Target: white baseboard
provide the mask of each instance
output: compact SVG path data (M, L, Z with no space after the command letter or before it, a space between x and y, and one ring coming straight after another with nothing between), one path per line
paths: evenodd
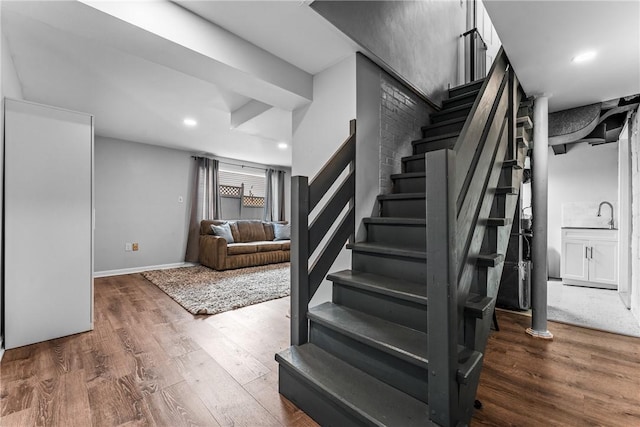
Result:
M155 270L171 269L172 268L185 267L197 265L198 264L187 262L183 262L181 263L176 263L159 265L138 267L127 268L123 269L109 270L94 272L93 278L97 278L138 273L146 271Z

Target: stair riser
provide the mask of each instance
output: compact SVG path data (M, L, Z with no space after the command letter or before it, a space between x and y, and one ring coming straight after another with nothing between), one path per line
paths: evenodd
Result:
M426 203L424 199L409 199L405 200L381 200L381 216L386 217L420 218L425 218L426 212Z
M448 99L443 101L443 109L451 108L454 107L474 102L477 95L477 93L469 93L468 95L458 99L452 100L453 99Z
M426 245L426 230L425 226L409 225L383 224L367 224L367 241L388 244L394 246L401 246L407 249L425 251Z
M281 364L279 367L279 393L291 401L299 408L321 425L332 426L342 426L355 427L362 426L363 420L359 420L337 405L329 399L320 391L313 387L306 381L290 371L289 369Z
M428 374L426 370L348 337L338 332L315 323L312 320L310 330L310 342L333 354L342 360L392 386L426 403L428 386L427 382Z
M387 295L371 292L366 290L343 285L339 283L333 283L333 302L337 304L363 312L423 332L427 333L427 313L426 306L424 305L398 299Z
M353 252L352 257L352 269L354 270L393 277L397 277L401 279L421 283L426 283L426 274L425 261L423 260L371 254Z
M484 81L485 80L478 80L472 84L462 87L456 87L449 89L449 97L453 97L480 89Z
M422 134L423 138L432 137L460 131L464 125L464 122L457 122L451 124L434 127L435 128L427 127L422 129Z
M415 178L402 178L393 180L393 193L403 193L426 192L426 181L425 177L417 177Z
M446 148L453 148L456 142L458 137L447 138L440 140L436 142L430 142L415 144L413 146L413 154L421 154L427 152L433 151Z
M431 123L433 124L448 120L455 118L463 117L467 117L472 107L470 106L461 110L448 111L444 110L436 115L432 115L431 119Z
M403 172L407 173L414 172L425 172L425 159L423 158L418 158L420 159L408 160L404 160L402 161L403 165Z

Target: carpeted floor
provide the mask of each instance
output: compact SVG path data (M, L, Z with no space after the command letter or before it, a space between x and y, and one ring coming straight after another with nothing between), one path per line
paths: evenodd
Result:
M623 304L616 290L612 290L562 285L562 281L548 281L548 320L557 321L564 323L626 335L640 337L640 326L631 312Z
M195 266L143 272L143 276L158 287L192 314L214 314L290 295L290 263L280 263L271 265L232 270L218 271L202 266Z

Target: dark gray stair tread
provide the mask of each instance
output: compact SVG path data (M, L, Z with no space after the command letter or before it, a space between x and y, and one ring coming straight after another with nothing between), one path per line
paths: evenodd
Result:
M455 131L457 132L452 132L441 135L433 136L412 141L412 145L416 146L415 145L431 143L445 139L453 138L458 136L460 135L460 131Z
M465 117L459 117L461 118L456 118L440 122L433 124L422 126L421 130L425 131L426 130L430 130L445 126L454 124L459 123L463 123L465 122L467 118Z
M385 194L377 196L378 200L382 201L387 200L398 200L421 199L426 199L426 193L397 193L395 194Z
M493 299L488 296L483 296L478 294L470 293L465 303L465 313L479 319L484 318L488 313L492 303Z
M369 273L350 270L344 270L339 272L329 274L327 277L328 280L348 286L394 297L400 299L426 305L427 303L427 293L426 284L423 284L385 276Z
M523 169L523 166L515 159L511 159L509 160L505 160L503 163L502 168L522 169Z
M406 179L421 178L425 178L427 173L423 172L410 172L408 173L393 174L390 176L392 180Z
M394 388L355 368L312 344L309 343L299 347L291 347L277 354L276 360L301 377L310 385L317 390L321 391L326 397L358 418L365 424L380 426L417 426L434 425L429 419L429 409L428 405Z
M517 194L517 189L514 187L497 187L496 190L496 194Z
M362 219L365 224L373 224L396 225L415 225L419 226L426 225L426 219L418 218L387 217L370 217Z
M423 161L425 157L425 153L421 153L419 154L412 155L410 156L406 156L401 158L401 161L404 162L423 159Z
M481 87L485 80L485 78L481 78L464 84L453 87L448 89L450 93L451 92L461 90L463 90L470 87L476 86Z
M475 98L478 94L480 90L481 89L477 89L477 90L472 91L451 97L443 101L443 105L446 105L467 97L471 98L471 97Z
M486 267L494 267L498 265L504 261L504 255L496 253L491 254L479 254L476 258L476 265Z
M493 218L489 217L491 218L487 218L486 222L488 226L504 226L512 224L513 220L512 218Z
M424 369L428 369L427 334L392 322L329 302L326 302L309 310L308 315L309 319L331 329L335 330L344 335L384 352L399 358Z
M347 249L350 249L356 252L367 253L396 256L410 258L421 259L426 260L426 251L421 251L409 250L402 246L393 246L386 244L364 242L359 243L347 244Z
M533 125L531 120L529 116L524 116L522 117L518 117L516 121L517 126L522 127L524 127L524 129L532 129Z
M431 114L431 118L439 117L453 112L460 111L465 109L469 109L473 106L474 102L473 101L468 103L453 107L445 108L436 113Z

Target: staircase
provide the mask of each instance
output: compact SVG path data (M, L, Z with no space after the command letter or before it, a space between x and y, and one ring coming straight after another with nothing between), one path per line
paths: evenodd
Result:
M502 52L486 79L451 89L441 111L431 116L431 123L421 129L423 138L413 142L413 155L402 159L402 173L393 175L393 193L378 195L379 216L363 219L367 230L366 241L347 244L352 253L352 269L327 274L333 285L333 300L309 309L308 303L330 263L322 258L326 252L330 258L353 231L353 183L343 184L332 209L351 207L329 241L340 243L325 250L309 270L308 257L317 247L319 230L329 230L328 220L317 220L307 229L308 215L319 199L317 187L328 188L332 182L324 172L308 186L304 177L294 177L293 189L294 209L293 227L292 252L292 347L278 353L280 392L323 426L377 425L382 426L467 425L471 418L485 349L517 197L528 140L528 117L517 118L521 95L516 78ZM346 168L353 173L354 162L345 155L355 138L350 138L331 161L334 178Z

